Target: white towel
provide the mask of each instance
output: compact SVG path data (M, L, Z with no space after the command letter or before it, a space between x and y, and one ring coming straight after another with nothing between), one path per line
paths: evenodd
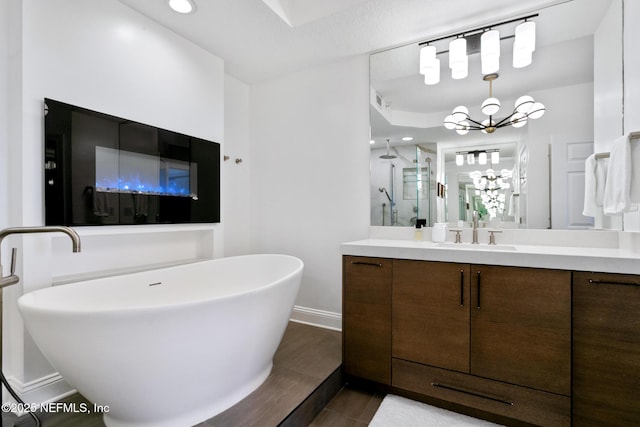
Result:
M605 189L606 185L606 179L609 163L609 157L605 157L607 158L596 159L595 173L596 185L596 204L598 208L602 208L604 200Z
M630 201L633 203L640 203L640 140L630 140L631 171L630 196Z
M607 171L608 170L609 158L603 158L597 159L596 154L592 154L585 160L585 186L584 205L583 216L596 217L602 215Z
M603 205L605 215L616 215L637 210L637 205L633 204L630 199L631 177L631 152L629 136L627 135L617 139L612 146L610 154L609 166L607 171L604 196Z

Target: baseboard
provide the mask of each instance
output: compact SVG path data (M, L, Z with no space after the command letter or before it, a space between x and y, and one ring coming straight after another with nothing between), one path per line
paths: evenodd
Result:
M296 322L338 331L342 331L342 315L339 313L330 312L306 307L294 306L290 321Z
M59 373L54 373L26 383L19 382L15 377L8 377L7 380L11 386L18 394L22 400L28 403L46 403L58 401L76 392L62 377ZM7 392L7 398L13 401Z

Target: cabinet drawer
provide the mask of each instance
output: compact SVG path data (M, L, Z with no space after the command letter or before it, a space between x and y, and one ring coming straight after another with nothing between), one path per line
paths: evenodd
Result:
M462 405L533 424L548 426L567 426L571 424L570 415L571 409L570 398L563 396L490 380L462 373L437 368L397 359L392 359L392 385L399 388L446 401L458 403Z

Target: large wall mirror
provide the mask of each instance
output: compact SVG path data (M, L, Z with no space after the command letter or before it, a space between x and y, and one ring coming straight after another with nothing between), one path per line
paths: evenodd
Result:
M435 41L425 40L372 54L370 58L371 172L371 226L413 226L419 221L430 226L437 222L468 225L473 210L478 211L485 225L508 228L594 228L594 218L582 216L584 192L584 160L597 149L598 129L594 130L594 117L605 101L606 114L611 116L609 133L621 133L622 92L622 0L599 1L573 0L535 11L528 15L512 17L478 25L476 38L459 29L467 40L468 74L466 78L453 79L449 63L449 34L435 35ZM470 117L480 123L490 117L481 112L481 103L491 95L500 101L500 110L491 117L496 123L513 113L517 99L526 94L545 106L544 115L534 121L531 115L524 126L503 126L490 133L474 129L463 135L444 126L444 120L458 106L466 106ZM535 47L530 65L520 68L513 66L514 34L523 17L530 16L536 27ZM493 24L500 34L499 70L489 79L482 71L479 48L480 32ZM437 84L425 85L425 76L419 73L420 51L426 41L435 48L440 64L440 78Z

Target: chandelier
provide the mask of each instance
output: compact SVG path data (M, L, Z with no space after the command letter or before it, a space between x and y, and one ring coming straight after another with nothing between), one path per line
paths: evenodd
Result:
M484 133L493 133L496 129L507 126L512 126L515 128L524 127L529 119L537 119L543 116L545 112L545 106L541 103L535 101L531 96L525 95L520 97L516 100L514 110L507 116L501 119L494 119L494 115L500 110L501 105L499 100L492 95L492 82L500 76L496 73L484 75L483 80L489 82L489 96L482 104L481 109L482 113L490 117L481 121L474 120L469 115L469 111L467 107L461 105L454 108L452 114L445 117L444 122L445 128L456 131L459 135L465 135L471 130L480 130Z
M482 173L481 171L474 171L468 174L473 179L476 195L479 195L489 214L490 218L494 218L499 214L504 212L506 196L503 190L510 189L510 184L504 180L512 177L512 170L504 169L498 174L491 168Z

